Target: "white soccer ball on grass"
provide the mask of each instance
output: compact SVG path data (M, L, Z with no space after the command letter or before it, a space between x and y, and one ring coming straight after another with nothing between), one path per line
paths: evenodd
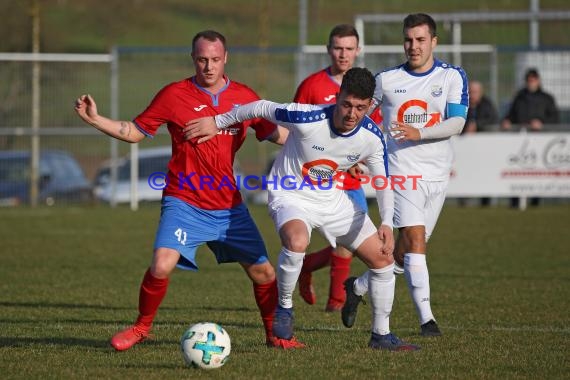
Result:
M219 324L208 322L202 322L194 325L187 329L182 336L181 341L181 348L184 359L187 364L197 368L208 369L213 369L222 367L228 359L231 349L231 343L229 335Z

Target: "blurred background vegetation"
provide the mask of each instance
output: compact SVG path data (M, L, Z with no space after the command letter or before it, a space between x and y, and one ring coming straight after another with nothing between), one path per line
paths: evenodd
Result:
M130 46L189 46L192 37L198 30L215 29L225 34L231 46L295 46L298 41L298 1L254 0L235 1L231 0L205 1L181 0L40 0L41 12L41 52L88 53L106 53L115 45ZM323 44L331 27L339 23L352 23L356 14L372 13L376 14L425 12L434 13L474 11L528 11L531 0L480 0L476 2L453 0L426 1L422 0L358 0L354 1L326 0L307 0L308 21L307 38L309 44ZM5 52L31 51L31 9L33 0L1 0L0 5L0 14L4 15L0 28L0 51ZM510 32L514 25L503 26L503 33L487 26L470 24L478 33L464 32L466 43L479 43L482 38L493 44L527 44L528 36ZM556 24L563 24L555 22L548 24L556 33L542 32L542 45L569 45L570 39L567 33L561 33ZM540 0L540 10L568 10L569 4L567 0ZM400 43L400 30L394 30L396 43Z

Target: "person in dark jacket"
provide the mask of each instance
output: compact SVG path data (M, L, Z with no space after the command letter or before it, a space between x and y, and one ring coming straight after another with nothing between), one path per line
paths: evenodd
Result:
M542 131L545 124L555 124L559 122L559 113L553 96L543 91L541 85L540 77L537 69L531 68L526 72L525 76L526 86L517 93L511 105L508 113L503 120L501 124L501 129L507 131L512 130L512 125L517 124L521 127L533 132ZM510 206L513 208L519 208L520 198L510 198ZM537 206L540 200L536 197L531 197L529 203L533 206Z
M469 81L468 89L469 91L469 105L466 122L462 133L466 134L480 132L489 132L493 130L493 125L498 124L499 118L497 110L492 102L484 93L483 85L478 81Z
M541 131L544 124L555 124L559 122L559 113L553 96L542 90L539 72L535 69L529 69L525 76L526 86L517 93L511 105L508 113L503 120L501 124L501 129L506 130L511 130L513 124L518 124L522 127L526 128L530 131Z

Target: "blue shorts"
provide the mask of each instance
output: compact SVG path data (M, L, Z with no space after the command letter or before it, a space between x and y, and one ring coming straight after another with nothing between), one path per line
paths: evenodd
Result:
M351 190L346 190L346 193L353 203L359 206L364 212L368 213L368 207L364 191L361 186L359 189Z
M197 248L205 242L215 255L218 263L237 262L251 264L261 264L268 261L268 255L262 238L246 206L241 204L231 209L219 210L203 210L174 197L168 196L162 200L161 215L155 241L154 248L170 248L179 252L181 256L177 265L180 269L193 270L198 270L195 257Z

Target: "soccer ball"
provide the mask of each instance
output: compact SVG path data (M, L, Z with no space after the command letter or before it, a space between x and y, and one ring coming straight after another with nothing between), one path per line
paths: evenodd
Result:
M194 325L186 330L181 339L181 348L184 359L187 364L196 367L204 369L212 369L222 367L228 359L231 349L231 343L229 335L219 324L207 322L202 322Z

